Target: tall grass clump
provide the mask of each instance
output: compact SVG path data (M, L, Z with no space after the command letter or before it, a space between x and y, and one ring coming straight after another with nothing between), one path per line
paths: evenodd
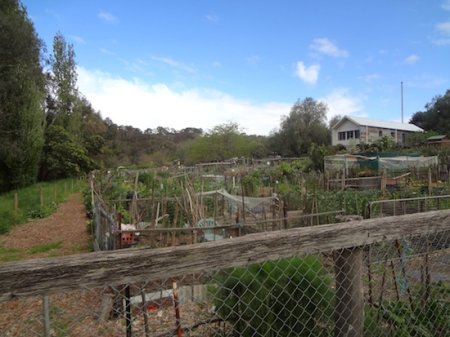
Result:
M38 183L16 191L11 191L6 193L0 194L0 234L6 234L15 225L27 222L30 219L39 218L43 218L53 213L56 209L58 204L64 201L73 193L81 191L85 184L82 180L66 179L64 180Z

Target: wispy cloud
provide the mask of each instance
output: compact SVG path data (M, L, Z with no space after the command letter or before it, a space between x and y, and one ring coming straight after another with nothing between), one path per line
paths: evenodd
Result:
M327 113L328 120L337 115L342 115L359 114L363 108L362 99L356 96L351 95L347 88L335 88L330 94L318 99L327 104L328 108L328 115Z
M168 57L152 56L152 60L162 63L171 67L191 73L195 73L196 69L193 67Z
M345 58L349 56L349 52L347 50L339 48L339 47L327 38L315 38L310 46L312 50L318 53L337 58Z
M435 27L441 34L448 35L450 36L450 21L448 21L446 22L438 23Z
M86 44L86 42L83 37L75 35L71 35L71 37L70 35L71 39L75 41L76 43L81 44Z
M205 17L208 22L215 23L219 22L220 19L219 16L212 14L207 14Z
M77 67L79 89L89 100L95 109L100 110L103 117L108 117L115 123L121 125L131 125L143 130L160 126L178 129L194 126L208 130L217 125L232 121L237 123L249 134L268 135L280 122L280 116L287 114L290 110L291 104L279 102L256 103L236 98L226 93L216 90L201 88L194 88L182 90L176 90L163 83L150 84L138 79L129 80L99 71L92 71L81 67ZM127 97L126 101L122 97Z
M104 48L100 48L100 51L105 54L108 55L112 56L117 55L114 52L108 49Z
M404 59L404 62L410 65L412 65L418 62L420 58L419 56L415 54L412 54L410 55Z
M446 0L446 2L445 0L441 6L444 10L449 11L450 11L450 0Z
M98 13L98 16L100 19L109 23L114 23L118 22L118 18L111 13L103 10Z
M438 38L433 41L434 44L439 45L450 45L450 21L446 21L448 22L442 22L435 25L435 29L440 33L441 37Z
M246 58L246 62L249 64L253 65L254 66L258 64L261 59L262 58L258 55L251 55Z
M359 77L359 79L361 79L366 82L371 82L377 80L381 78L381 75L377 73L371 73L373 74L368 74L364 76Z
M318 64L314 64L308 67L302 61L298 61L296 67L295 75L299 78L301 79L308 84L313 85L317 82L319 74L320 69L320 65Z

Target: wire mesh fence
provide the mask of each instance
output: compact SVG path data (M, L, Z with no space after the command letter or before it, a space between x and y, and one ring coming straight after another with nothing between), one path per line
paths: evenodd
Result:
M89 258L80 256L78 265L72 260L63 260L58 268L54 262L45 262L52 268L43 266L43 261L29 262L21 268L31 270L29 277L39 277L52 271L47 277L55 288L41 289L39 296L15 296L34 289L37 281L17 279L17 284L8 287L22 287L26 290L2 289L0 299L8 301L0 302L0 337L29 336L159 336L435 336L449 336L450 326L450 231L448 227L450 212L443 214L405 216L405 220L387 218L250 235L240 238L181 247L97 253L99 261L90 270L80 272L70 281L63 281L71 273L70 268L83 269ZM0 276L7 276L0 266ZM88 277L97 281L84 281Z
M436 195L436 196L405 198L386 200L380 200L369 202L369 214L371 218L410 214L450 208L450 195Z

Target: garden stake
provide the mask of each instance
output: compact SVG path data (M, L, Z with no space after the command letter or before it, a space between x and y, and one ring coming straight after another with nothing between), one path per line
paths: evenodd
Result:
M406 289L408 296L411 310L414 311L414 309L411 292L407 281L406 275L406 271L405 262L402 255L401 248L399 240L395 240L395 245L399 256L402 275L405 280L406 284Z
M393 276L394 284L396 293L397 301L401 300L400 299L399 292L398 288L396 275L394 265L392 259L390 264Z
M142 308L141 308L144 320L144 327L145 337L149 337L150 335L148 321L148 317L146 303L146 299L144 290L141 289Z
M368 252L367 264L368 272L368 282L369 290L368 288L369 298L369 304L372 305L373 305L373 296L372 281L371 262L371 248L369 245Z
M173 281L173 301L175 310L176 324L176 329L177 337L182 337L182 330L180 316L179 300L178 297L177 282L175 281Z
M383 270L381 287L379 299L379 304L377 314L377 322L379 321L380 317L380 312L382 308L382 303L384 290L385 284L386 274L387 256L386 257L384 263Z

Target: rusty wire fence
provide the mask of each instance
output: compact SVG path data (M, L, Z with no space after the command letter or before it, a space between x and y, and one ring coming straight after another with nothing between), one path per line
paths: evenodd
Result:
M155 249L138 249L15 263L0 266L0 337L31 336L128 336L335 336L450 336L450 210L423 214L380 219L360 220L338 224L249 235L243 237L186 246Z

